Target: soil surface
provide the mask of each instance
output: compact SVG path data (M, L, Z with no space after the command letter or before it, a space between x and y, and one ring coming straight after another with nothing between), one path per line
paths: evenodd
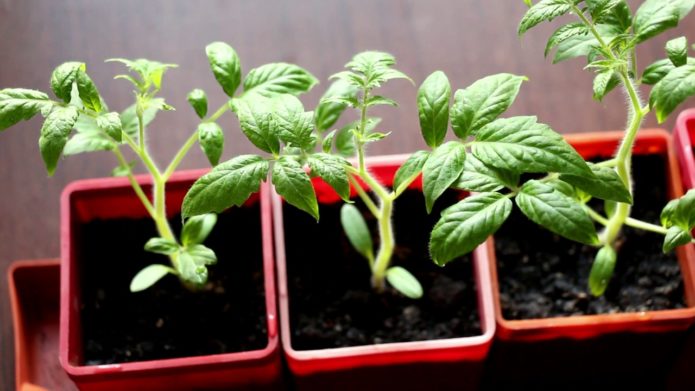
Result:
M462 257L441 269L430 260L428 248L429 235L442 210L458 201L456 193L448 192L438 201L431 215L426 214L423 194L409 189L395 203L394 225L397 247L391 266L403 266L417 277L424 289L423 299L413 300L402 296L390 287L382 294L376 293L371 287L368 262L352 248L344 234L339 219L342 203L320 205L320 220L318 224L307 214L285 204L284 211L292 337L293 348L303 350L461 337L481 334L472 262L470 257ZM365 209L361 209L372 231L377 247L376 220ZM364 207L359 200L355 205Z
M562 238L532 223L515 207L514 212L495 236L500 295L503 315L506 319L524 319L624 312L633 312L680 308L685 307L682 277L675 253L664 254L661 250L664 236L624 227L615 271L606 293L601 298L594 298L588 291L588 276L597 250ZM634 156L634 198L633 217L659 225L660 211L668 201L664 158L658 155ZM602 209L602 204L591 205L597 209Z
M147 290L136 293L129 292L130 279L142 268L153 263L169 264L168 257L146 252L143 247L147 240L156 235L153 221L146 219L95 220L78 227L81 242L85 244L79 257L82 294L81 322L84 351L84 364L89 365L127 362L225 353L261 349L267 345L260 217L259 205L250 207L234 208L220 215L215 228L204 244L216 251L218 263L209 267L209 282L203 291L194 293L184 288L175 276L169 275ZM170 223L178 236L181 225L180 216L175 216Z

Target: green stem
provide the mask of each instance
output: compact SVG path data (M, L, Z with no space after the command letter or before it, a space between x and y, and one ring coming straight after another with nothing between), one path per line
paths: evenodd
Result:
M356 191L359 196L365 204L372 214L373 216L378 218L379 214L379 210L370 197L364 190L358 180L356 180L354 176L350 175L349 179Z
M625 222L625 225L635 228L664 235L667 233L667 229L661 226L642 221L634 218L628 217Z
M605 226L609 223L609 220L594 210L590 207L586 205L583 206L585 210L592 219Z
M141 187L136 180L128 163L118 147L112 150L122 167L126 168L126 175L130 183L136 194L145 208L152 218L155 218L156 214L153 206Z
M184 144L179 150L170 163L162 176L164 181L168 180L173 173L178 167L190 149L195 144L198 139L198 133L196 130L187 140Z
M381 199L380 210L381 212L378 218L379 226L380 244L372 271L372 282L375 289L380 292L384 289L385 285L384 281L386 271L390 263L392 257L394 246L394 242L391 216L393 204L393 198Z

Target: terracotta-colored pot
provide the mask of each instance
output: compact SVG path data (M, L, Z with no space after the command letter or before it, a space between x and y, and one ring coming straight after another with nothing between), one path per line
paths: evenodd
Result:
M60 260L37 260L17 261L12 264L8 271L9 292L13 318L15 350L15 379L17 391L77 390L75 386L61 367L57 359L58 352Z
M60 336L60 363L81 390L189 390L203 387L207 389L239 387L253 385L276 385L281 377L282 370L277 329L270 201L268 188L264 185L258 195L248 202L260 202L260 215L263 240L263 265L268 342L264 349L223 354L134 362L106 365L84 365L82 358L82 345L80 317L80 303L79 268L77 255L80 243L74 232L76 225L95 219L132 218L146 218L147 214L126 178L106 178L74 182L64 190L61 202L61 297ZM188 171L174 174L167 184L167 210L171 217L179 212L183 197L192 184L205 171ZM136 178L147 193L151 187L151 180L147 175Z
M484 258L473 259L475 284L477 288L479 313L482 335L461 338L425 341L394 343L311 350L297 350L293 345L290 321L290 299L288 295L288 278L286 262L299 262L300 260L286 259L285 242L285 224L283 220L283 202L278 195L273 194L273 203L282 344L286 361L298 387L304 389L385 389L412 389L418 385L425 387L433 382L447 382L456 389L475 388L482 373L482 364L488 352L495 329L489 273L489 268ZM406 159L406 155L373 157L366 162L369 169L381 183L390 186L396 171ZM340 199L331 188L319 178L312 179L320 203L335 203ZM421 190L422 185L420 178L412 184L411 188ZM331 232L332 236L342 232Z
M488 259L492 280L497 328L497 333L492 355L494 372L505 373L520 380L551 376L581 379L590 375L611 376L623 370L627 372L657 364L664 372L673 362L681 346L686 330L695 322L695 250L692 245L680 247L676 250L683 279L687 308L645 312L559 317L543 319L511 320L504 318L500 302L500 292L494 247L494 239L490 238L485 245L476 250L478 257ZM664 130L642 130L638 136L634 150L634 155L658 154L665 158L667 168L668 194L671 199L683 195L682 185L671 137ZM567 135L565 139L584 157L611 156L617 149L623 132L599 132Z

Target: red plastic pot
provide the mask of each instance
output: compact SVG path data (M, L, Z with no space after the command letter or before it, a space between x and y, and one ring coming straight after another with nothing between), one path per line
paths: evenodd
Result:
M15 379L17 391L76 390L75 386L60 366L57 359L58 351L60 260L31 260L13 262L8 271L8 283L13 319L15 350Z
M249 386L276 385L281 376L282 370L277 329L271 219L271 208L268 188L264 185L259 193L248 202L260 202L263 242L263 262L268 338L268 344L263 349L233 353L106 365L84 365L81 356L82 349L81 328L79 312L81 300L76 252L80 244L73 232L75 225L97 218L104 219L129 217L144 218L148 216L126 178L107 178L74 182L65 189L61 201L61 270L60 361L64 369L81 390L180 390L226 388ZM172 216L179 212L183 198L192 184L205 171L188 171L174 174L167 184L167 211ZM136 179L148 193L151 187L151 179L146 176L140 176Z
M693 142L695 139L695 109L691 109L681 112L677 119L674 131L674 141L679 164L685 189L691 189L695 187L695 151Z
M479 313L483 334L478 336L441 340L395 343L314 350L298 350L293 347L290 325L290 306L288 294L284 228L281 197L274 192L273 204L281 329L281 337L285 358L299 388L324 389L412 389L418 385L425 388L434 381L449 381L455 389L475 388L482 373L482 364L489 350L495 327L489 271L486 258L473 258L475 282L477 287ZM391 186L394 174L407 157L405 154L372 158L367 160L368 167L378 180L387 185ZM333 203L339 200L337 193L318 177L312 180L320 203ZM410 187L421 190L422 184L419 178Z
M695 323L695 248L691 245L678 248L677 253L684 284L685 299L688 308L657 311L520 320L506 320L502 313L494 247L494 239L490 238L485 245L476 250L479 258L488 258L492 280L497 328L498 332L492 354L494 371L524 380L534 376L556 375L580 379L589 375L612 376L623 370L628 373L658 365L664 373L675 359L682 346L686 331ZM634 155L657 154L666 158L669 197L676 198L683 194L682 185L671 137L664 130L642 130L638 136L634 150ZM610 156L618 147L623 132L602 132L569 135L565 138L583 157Z

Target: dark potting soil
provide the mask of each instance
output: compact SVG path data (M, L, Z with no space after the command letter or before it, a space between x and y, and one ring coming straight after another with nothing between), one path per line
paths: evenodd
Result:
M217 225L204 244L216 251L218 263L209 267L209 282L203 291L193 292L183 287L176 276L166 276L151 288L137 293L128 292L130 281L137 272L149 264L158 263L168 264L168 258L144 251L143 246L149 238L157 235L152 221L148 219L95 220L78 227L78 233L84 246L79 255L82 306L81 312L84 364L91 365L216 354L261 349L267 345L260 217L259 205L250 207L234 208L219 215ZM176 216L170 221L177 235L181 227L180 216Z
M392 264L401 266L413 273L423 286L424 294L420 300L408 299L389 287L383 294L376 293L371 287L369 267L367 261L354 251L343 232L339 219L342 203L320 205L320 220L319 224L305 213L286 205L283 210L286 240L288 280L293 348L303 350L461 337L481 334L473 269L470 257L462 257L441 269L430 260L428 248L429 234L443 209L457 202L457 194L449 191L438 201L431 215L426 214L423 194L418 191L408 190L395 202L394 225L397 246ZM371 229L377 247L376 222L360 201L356 201Z
M501 303L504 317L509 320L624 312L633 312L680 308L685 307L682 276L675 253L663 254L662 250L663 236L624 226L615 272L604 296L595 299L588 291L588 277L597 249L562 238L531 223L516 207L509 219L495 235L495 243ZM658 225L661 209L668 203L665 161L660 155L634 156L634 205L631 216ZM597 209L602 209L602 204L592 204Z

